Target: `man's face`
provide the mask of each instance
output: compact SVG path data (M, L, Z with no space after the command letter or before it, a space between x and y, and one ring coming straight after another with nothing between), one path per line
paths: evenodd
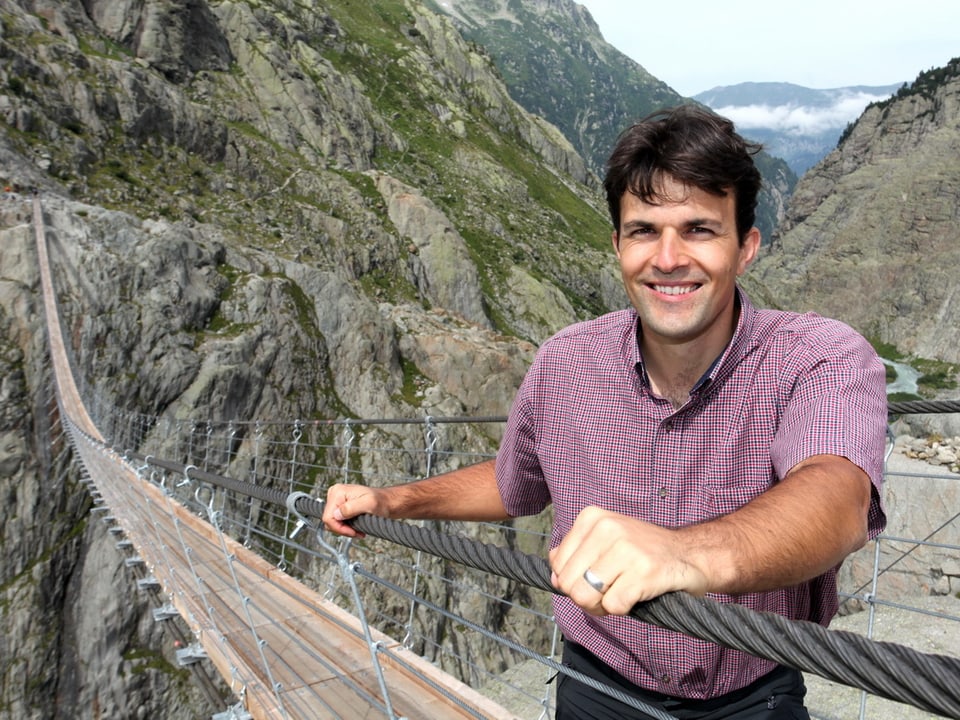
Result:
M735 216L735 199L732 191L721 197L682 184L667 175L658 190L665 199L661 204L649 204L628 191L621 200L620 233L614 232L613 241L627 294L641 319L644 345L657 344L668 345L692 343L719 354L734 332L736 279L754 258L760 243L759 231L752 227L741 246L738 240Z

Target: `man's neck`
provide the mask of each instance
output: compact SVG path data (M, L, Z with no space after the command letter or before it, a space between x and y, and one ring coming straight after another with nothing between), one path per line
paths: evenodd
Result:
M691 349L680 349L680 346L673 346L665 352L662 348L656 350L644 349L644 364L653 392L658 396L669 400L677 410L686 403L693 388L711 366L716 356L712 356L704 360L704 356ZM674 353L674 347L679 350Z
M638 343L645 369L654 393L668 400L678 409L686 403L693 389L724 352L735 332L740 313L739 303L730 321L729 332L690 340L686 342L665 342L660 339L644 337L642 326L638 326Z

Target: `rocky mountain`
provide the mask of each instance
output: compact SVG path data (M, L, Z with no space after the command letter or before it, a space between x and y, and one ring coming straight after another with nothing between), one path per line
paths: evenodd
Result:
M434 9L451 17L465 37L488 50L512 97L528 111L542 117L560 129L596 173L601 176L610 151L621 131L633 122L658 109L688 101L607 42L587 9L573 0L427 0ZM769 238L782 217L786 199L796 182L796 175L776 153L762 153L758 163L765 182L759 203L757 224L765 238Z
M955 341L955 328L960 326L960 303L954 270L960 258L960 58L945 67L927 72L888 100L871 104L843 137L838 148L802 178L791 199L786 218L772 244L764 250L752 271L782 306L813 310L840 318L874 338L897 348L903 354L960 363L960 349Z
M277 418L503 415L537 344L563 324L626 304L609 248L609 222L592 173L559 131L513 102L486 53L464 40L450 22L414 2L328 3L180 0L0 0L0 183L10 189L0 204L0 436L4 448L0 472L0 718L201 717L217 709L218 688L193 681L171 661L172 652L109 546L105 525L89 522L90 501L56 434L29 214L29 187L40 190L62 306L78 373L99 406L178 417Z
M903 85L860 86L826 89L812 89L789 83L761 82L748 82L730 86L722 86L697 94L693 99L730 118L747 137L762 143L771 155L785 160L796 175L800 176L834 149L843 132L861 113L868 104L887 99Z
M595 170L601 172L616 137L630 121L644 116L657 108L679 104L684 98L604 40L599 28L587 8L572 0L523 0L517 3L506 0L431 0L431 6L438 12L448 14L467 38L486 48L514 98L529 111L545 118L559 128Z

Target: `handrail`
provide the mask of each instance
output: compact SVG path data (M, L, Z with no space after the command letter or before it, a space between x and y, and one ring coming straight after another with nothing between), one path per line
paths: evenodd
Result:
M855 633L830 630L812 622L790 620L778 614L756 612L732 603L723 603L677 591L636 605L629 613L633 618L761 657L887 698L953 718L960 718L960 658L920 652L901 645L871 640ZM550 592L559 592L549 583L550 571L543 558L410 524L373 516L361 516L352 520L355 527L364 533L513 580ZM282 492L180 465L171 461L129 453L131 458L267 501L288 503ZM289 503L302 517L322 518L323 502L301 493Z

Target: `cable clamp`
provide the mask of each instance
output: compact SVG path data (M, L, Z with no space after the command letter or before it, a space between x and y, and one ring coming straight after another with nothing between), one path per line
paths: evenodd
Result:
M189 485L192 479L190 478L189 473L191 469L195 470L199 469L193 465L186 465L183 470L184 479L178 483L177 482L177 487L182 487L186 485Z
M312 500L317 500L305 492L297 491L288 494L285 501L286 506L290 513L296 516L297 520L297 524L289 535L289 539L293 539L306 527L314 531L319 536L321 531L319 527L312 522L297 509L296 502L303 497Z

